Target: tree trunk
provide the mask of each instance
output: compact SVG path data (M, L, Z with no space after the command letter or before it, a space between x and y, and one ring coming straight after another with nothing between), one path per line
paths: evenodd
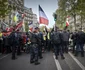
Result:
M81 16L81 31L82 29L82 14Z
M74 14L74 25L76 31L76 14Z

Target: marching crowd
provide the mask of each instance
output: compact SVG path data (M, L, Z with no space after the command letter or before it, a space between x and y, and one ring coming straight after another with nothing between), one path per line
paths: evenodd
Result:
M41 64L38 61L39 57L41 59L43 58L42 54L43 52L52 51L55 53L55 59L58 59L59 54L61 57L61 59L65 59L64 54L64 53L68 53L69 49L69 45L72 51L75 56L78 56L79 53L81 53L81 57L84 57L84 49L85 37L85 33L80 29L81 30L76 30L73 32L69 32L71 31L64 29L65 30L60 30L57 26L56 28L51 30L52 31L48 30L40 31L40 30L37 26L32 32L30 31L26 33L24 31L23 33L18 31L14 31L16 30L14 28L13 31L10 35L3 35L1 31L0 34L0 53L3 53L1 54L5 53L8 54L6 53L11 53L12 51L12 59L15 60L16 58L16 52L17 54L17 55L21 55L22 51L27 52L25 53L30 53L30 63L35 63L35 65ZM71 42L68 40L71 39L72 41L72 46L70 46Z

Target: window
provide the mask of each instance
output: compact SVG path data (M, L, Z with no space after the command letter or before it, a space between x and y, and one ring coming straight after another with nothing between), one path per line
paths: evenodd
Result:
M3 22L5 22L5 19L3 19Z
M9 20L9 24L12 24L12 22L13 21Z

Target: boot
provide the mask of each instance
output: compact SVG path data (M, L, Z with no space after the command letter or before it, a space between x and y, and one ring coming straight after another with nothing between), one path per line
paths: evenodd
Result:
M80 52L76 51L74 55L74 56L78 56L78 53Z
M81 52L81 57L84 57L84 52Z
M31 64L35 62L31 60L30 62Z
M35 65L39 65L41 63L39 62L35 62Z
M43 56L39 57L41 59L44 57L41 57Z
M56 56L55 59L58 59L58 56Z
M63 56L61 56L61 59L65 59L65 57Z

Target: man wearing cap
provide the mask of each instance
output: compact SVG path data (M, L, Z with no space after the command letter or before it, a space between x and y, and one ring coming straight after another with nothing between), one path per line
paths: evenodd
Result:
M38 45L39 41L38 34L38 27L37 27L35 28L34 29L33 33L31 33L30 39L31 43L30 50L30 54L31 58L30 59L30 63L35 63L35 65L41 64L38 62Z

